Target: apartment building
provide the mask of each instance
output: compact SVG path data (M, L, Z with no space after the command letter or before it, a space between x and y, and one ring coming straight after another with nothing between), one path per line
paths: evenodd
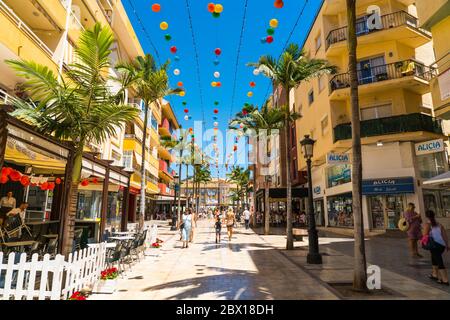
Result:
M444 133L441 121L433 117L433 108L430 90L430 83L435 71L430 65L435 61L431 33L420 27L413 0L358 0L357 4L358 68L363 164L363 204L364 224L366 229L383 231L397 228L397 223L408 202L413 202L421 213L432 206L436 210L440 221L450 227L450 194L446 190L440 194L442 202L432 204L429 197L437 191L422 184L427 180L448 171L448 161L443 142L448 139ZM310 58L326 59L338 68L338 74L324 76L301 84L295 92L295 108L302 116L296 123L297 137L300 141L308 133L315 141L312 175L314 204L317 211L326 226L348 228L353 227L351 173L351 136L347 36L346 5L345 0L325 0L308 35L303 49ZM306 170L305 160L299 149L298 166L299 170Z
M236 190L238 186L234 183L231 183L225 179L217 178L212 178L212 180L205 184L200 184L199 197L199 208L207 208L212 209L218 206L222 206L224 207L231 206L236 203L234 203L232 197L232 192ZM193 190L192 179L186 182L186 180L182 181L181 186L181 191L182 195L187 196L193 199L194 194Z

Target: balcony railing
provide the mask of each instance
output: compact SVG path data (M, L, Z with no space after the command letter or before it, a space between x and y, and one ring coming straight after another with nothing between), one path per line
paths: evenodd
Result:
M431 80L436 69L424 65L424 64L414 60L407 60L383 65L364 68L358 70L357 73L359 85L369 84L372 83L400 78L408 76L415 76L427 81ZM330 81L330 93L335 90L350 87L350 77L348 71L347 73L337 74Z
M1 89L0 90L0 104L5 104L5 105L9 104L13 104L15 98L10 95L5 91Z
M404 11L399 11L394 13L388 14L381 16L382 26L382 30L390 29L404 25L411 27L421 32L430 37L432 35L427 31L423 29L419 28L418 19L415 17ZM333 44L343 41L347 40L347 26L345 26L340 28L330 31L327 37L326 42L326 50ZM371 33L378 31L377 29L371 30L368 29L366 19L362 19L356 23L356 30L357 36L365 35Z
M369 137L411 132L424 131L439 134L443 134L441 120L419 113L411 113L413 114L402 115L369 120L361 121L361 137ZM341 140L352 139L351 127L351 123L337 125L334 129L334 142Z
M159 160L159 169L164 172L168 174L168 167L167 162L163 160Z
M35 33L16 15L13 10L6 5L2 0L0 0L0 12L3 12L17 27L17 28L21 30L53 60L53 52ZM7 32L9 31L3 30L0 32Z

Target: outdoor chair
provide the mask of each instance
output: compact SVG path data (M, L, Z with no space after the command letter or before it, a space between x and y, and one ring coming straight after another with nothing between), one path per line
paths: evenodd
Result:
M142 253L146 252L145 251L145 243L148 231L148 229L145 229L142 233L140 238L139 245L139 251Z
M121 250L121 252L120 259L123 266L127 265L131 268L132 259L131 254L131 249L133 244L133 240L123 241L123 246ZM125 267L124 270L125 272Z
M50 239L42 254L42 255L49 254L51 258L54 258L56 255L57 250L57 246L58 240L56 239Z
M28 231L27 232L30 238L32 238L32 236L30 228L24 224L23 220L21 219L20 215L13 215L15 216L10 216L6 218L4 232L9 240L14 237L15 234L18 239L22 234L22 230Z
M74 241L73 252L81 249L81 240L83 232L83 229L76 229L74 233Z
M27 252L27 258L30 262L33 255L33 254L37 253L39 258L43 257L42 256L42 243L38 242L35 242L30 248Z
M132 244L130 252L131 255L135 257L137 261L140 261L139 254L139 247L143 233L139 233L135 235L135 239L133 241L132 239Z
M113 249L109 249L107 252L106 259L106 263L108 268L114 265L114 263L117 263L118 270L121 275L123 276L122 274L123 268L121 268L121 254L123 247L122 243L117 243L116 247Z

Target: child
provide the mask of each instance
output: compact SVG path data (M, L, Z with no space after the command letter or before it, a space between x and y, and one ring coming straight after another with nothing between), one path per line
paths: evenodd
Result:
M215 226L216 236L216 243L219 243L221 240L221 228L222 224L220 215L217 215L216 218Z

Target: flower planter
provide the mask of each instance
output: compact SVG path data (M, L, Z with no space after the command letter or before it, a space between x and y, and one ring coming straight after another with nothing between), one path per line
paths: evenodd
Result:
M110 279L106 280L99 280L94 291L96 293L110 294L114 293L117 287L117 279Z

